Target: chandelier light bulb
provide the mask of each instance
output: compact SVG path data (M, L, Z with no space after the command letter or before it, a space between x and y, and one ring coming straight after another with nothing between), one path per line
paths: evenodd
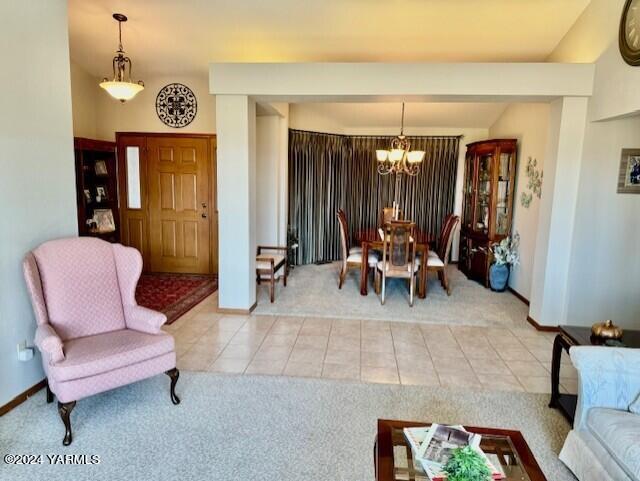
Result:
M404 155L404 150L400 149L392 149L390 152L389 156L389 160L392 162L397 162L401 161Z
M419 163L423 161L425 155L425 151L409 151L407 155L407 159L409 163Z
M376 150L376 155L378 163L379 162L385 162L387 159L389 155L389 152L386 150Z

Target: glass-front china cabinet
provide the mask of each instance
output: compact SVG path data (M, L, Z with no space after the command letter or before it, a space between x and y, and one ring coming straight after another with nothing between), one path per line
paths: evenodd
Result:
M492 258L489 246L510 235L513 207L515 182L517 141L513 139L497 139L468 143L465 164L465 176L463 194L463 211L459 255L459 267L468 277L482 282L485 286L489 286L488 273Z

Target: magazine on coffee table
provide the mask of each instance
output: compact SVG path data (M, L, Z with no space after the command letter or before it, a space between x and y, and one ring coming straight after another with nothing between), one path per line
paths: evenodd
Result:
M421 466L429 478L433 481L444 481L447 477L443 469L455 449L470 446L484 457L492 474L492 478L497 480L505 477L504 473L497 470L494 465L480 448L481 435L466 431L464 427L459 425L453 426L434 424L427 428L405 428L404 432L413 452L414 463Z

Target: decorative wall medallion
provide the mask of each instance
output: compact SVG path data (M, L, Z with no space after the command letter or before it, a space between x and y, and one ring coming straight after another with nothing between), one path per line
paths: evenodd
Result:
M537 198L541 199L541 192L543 177L543 171L537 169L537 160L529 156L525 173L528 179L527 187L530 192L522 192L520 200L522 207L529 208L535 194Z
M167 85L160 90L156 98L156 111L159 118L165 125L175 128L181 128L190 124L196 116L197 110L197 101L195 96L191 89L184 85L179 83L173 83Z

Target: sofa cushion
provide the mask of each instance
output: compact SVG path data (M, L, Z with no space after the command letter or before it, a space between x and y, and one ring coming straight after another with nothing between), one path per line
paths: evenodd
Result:
M40 275L50 323L62 340L72 339L125 328L125 321L112 244L99 239L84 237L53 240L43 244L33 251Z
M62 362L49 366L49 375L59 382L88 377L138 363L174 351L174 337L166 333L154 334L149 334L128 329L124 329L70 340L64 343L65 358Z
M640 416L626 411L603 408L591 408L587 415L587 425L588 429L633 481L640 481Z

